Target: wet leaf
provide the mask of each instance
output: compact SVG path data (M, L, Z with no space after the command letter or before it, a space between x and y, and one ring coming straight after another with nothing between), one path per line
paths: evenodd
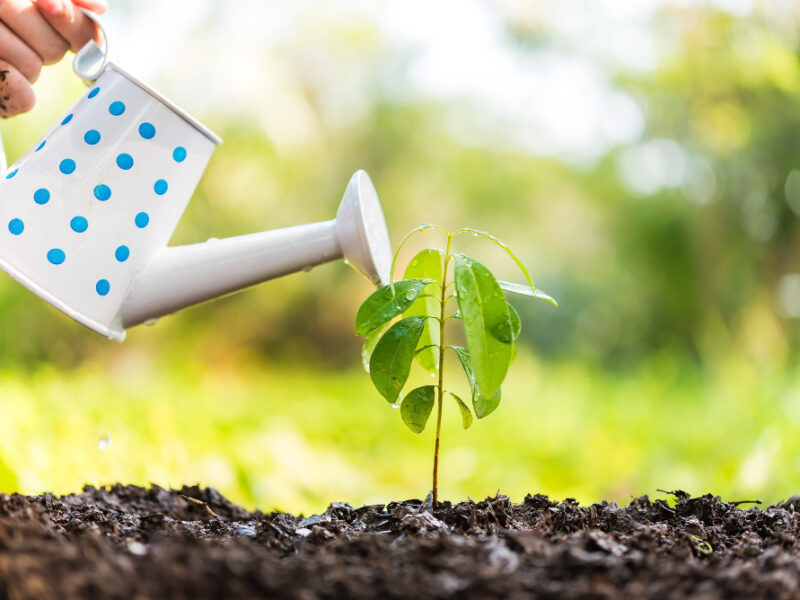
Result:
M515 341L519 336L521 332L521 321L518 313L514 307L510 304L508 304L508 308L510 317L512 332L512 337Z
M436 386L429 385L413 389L403 400L400 409L402 419L409 429L416 433L420 433L424 430L433 408L434 404Z
M369 363L370 376L377 390L391 403L395 403L408 377L416 348L423 329L426 318L417 316L405 318L392 325L377 342Z
M459 408L461 414L462 420L462 425L464 429L468 429L472 425L473 419L472 413L467 406L460 397L453 393L448 390L447 392L451 395L456 402Z
M540 299L549 303L558 308L558 302L552 297L543 291L537 288L531 288L531 286L499 280L497 281L502 290L512 293Z
M369 373L370 369L369 363L373 352L380 338L384 328L379 328L367 334L361 352L362 360L362 364L366 372Z
M424 288L434 280L426 279L412 279L400 281L381 287L370 295L360 307L357 313L355 326L357 335L366 335L385 324L395 317L403 312L414 303Z
M492 397L500 387L508 370L512 352L513 330L508 304L495 278L486 267L476 260L458 253L455 259L455 280L459 310L461 314L476 384L486 397Z
M490 398L486 398L482 393L476 384L469 351L465 348L452 346L456 353L468 378L471 389L473 409L476 415L479 419L483 418L495 410L499 405L501 398L501 393L500 389Z
M443 257L440 249L426 249L417 254L410 262L404 274L404 280L418 279L425 280L432 280L441 283L443 276ZM433 295L423 294L404 312L404 316L422 316L439 317L441 311L440 300ZM420 346L438 346L440 342L440 325L438 321L431 319L426 322L419 342ZM437 373L439 364L439 348L427 348L417 354L416 358L420 365L431 373Z
M499 388L492 397L488 398L482 394L478 394L473 397L473 410L475 411L475 415L480 419L484 418L496 410L501 400L501 391Z

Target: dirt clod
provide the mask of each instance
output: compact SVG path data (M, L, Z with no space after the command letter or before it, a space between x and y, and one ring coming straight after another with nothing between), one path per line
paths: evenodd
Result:
M358 508L345 503L332 503L324 514L305 517L279 513L249 512L233 504L212 488L187 487L177 490L117 485L58 498L50 494L34 497L0 494L0 600L39 598L280 598L304 600L335 598L514 598L571 599L654 598L659 599L800 598L800 498L763 509L724 502L710 495L693 498L676 490L670 502L639 497L625 507L605 502L584 508L569 498L560 504L538 494L516 505L502 495L479 502L440 503L431 514L420 499Z

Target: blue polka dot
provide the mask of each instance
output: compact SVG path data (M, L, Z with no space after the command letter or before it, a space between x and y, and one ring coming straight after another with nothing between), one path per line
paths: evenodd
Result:
M24 224L21 219L15 218L10 221L8 227L9 231L14 235L20 235L24 230Z
M66 256L63 250L55 248L48 251L47 256L48 261L54 265L58 265L62 264L65 260Z
M120 262L125 262L129 258L130 254L129 248L125 245L121 245L116 249L115 254L115 258Z
M92 130L87 131L84 137L85 142L90 145L96 145L100 141L101 137L100 133L96 130L92 129Z
M68 175L73 173L76 168L76 164L74 160L70 159L65 159L61 161L59 166L59 170L64 174Z
M143 139L151 139L155 136L156 132L155 128L152 124L148 122L143 122L139 127L139 133Z
M14 170L10 172L6 175L6 179L10 179L14 177L18 172L18 169L14 169Z
M70 226L72 230L78 233L84 233L88 228L88 222L86 218L81 216L75 216L70 222Z
M103 201L108 200L111 196L111 190L108 185L103 184L99 184L94 189L94 195L98 200Z
M110 284L108 280L104 279L100 279L96 285L96 289L97 293L101 296L106 296L110 291Z
M41 150L46 144L46 139L45 141L41 141L43 142L36 148L35 152L37 152Z
M64 118L61 123L61 125L65 125L69 123L73 118L74 114L70 114Z
M116 116L120 116L124 113L126 108L124 103L119 101L114 101L109 107L109 111L112 115Z
M100 89L100 87L96 87L90 91L87 97L91 99L92 98L93 98L99 93Z
M126 153L123 153L117 156L116 162L119 168L124 170L128 170L133 167L134 161L131 155Z
M155 182L154 186L154 190L157 195L164 195L168 189L168 185L167 181L163 179L160 179Z
M43 205L49 201L51 196L49 190L45 188L40 188L34 193L33 198L36 204Z
M137 227L141 228L145 228L149 223L150 219L149 215L145 212L141 212L136 215L135 219L135 223Z
M187 156L187 150L183 147L179 146L174 149L173 154L173 159L177 162L181 163L185 160Z

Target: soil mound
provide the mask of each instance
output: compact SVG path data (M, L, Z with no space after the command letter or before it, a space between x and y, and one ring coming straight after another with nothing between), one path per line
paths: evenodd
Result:
M269 598L307 600L335 598L502 598L580 599L652 598L661 599L800 598L800 497L763 509L725 502L710 495L694 498L680 491L673 492L674 503L639 497L624 508L610 502L584 507L569 499L558 504L539 494L516 505L503 495L480 502L442 503L431 513L419 499L358 508L333 502L325 513L308 517L245 511L212 489L185 487L180 490L117 485L62 497L46 494L36 497L0 494L0 600L79 598Z

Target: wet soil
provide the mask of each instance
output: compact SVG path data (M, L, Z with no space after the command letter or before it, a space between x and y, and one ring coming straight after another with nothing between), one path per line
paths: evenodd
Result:
M670 502L639 497L623 508L611 502L582 507L570 500L558 503L536 494L515 505L502 495L480 502L442 503L431 513L417 500L358 508L334 502L324 514L307 517L249 512L233 504L212 489L185 486L181 491L117 485L59 498L49 494L36 497L0 494L0 600L76 598L282 598L304 600L331 598L537 598L560 599L661 598L665 599L800 598L800 497L763 509L740 503L726 503L710 495L694 498L677 491Z

